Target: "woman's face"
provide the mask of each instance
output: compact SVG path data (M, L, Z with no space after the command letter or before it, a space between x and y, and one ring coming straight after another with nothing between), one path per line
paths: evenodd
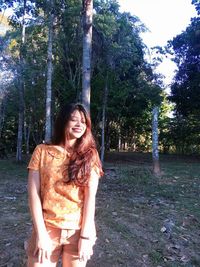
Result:
M71 115L69 120L65 129L65 134L68 140L75 140L81 137L85 132L87 127L86 124L86 120L84 115L83 112L79 111L80 110L75 110Z

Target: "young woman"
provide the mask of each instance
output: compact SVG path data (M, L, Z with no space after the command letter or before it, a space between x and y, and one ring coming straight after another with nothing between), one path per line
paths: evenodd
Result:
M37 146L28 165L29 172L28 181L28 187L29 203L33 224L33 231L27 245L28 263L28 267L55 267L61 255L62 257L62 267L84 267L93 253L93 248L96 238L96 232L94 219L95 211L95 198L97 190L99 177L103 175L102 167L91 131L91 119L82 104L71 104L64 107L60 112L55 123L54 133L51 144L42 144Z

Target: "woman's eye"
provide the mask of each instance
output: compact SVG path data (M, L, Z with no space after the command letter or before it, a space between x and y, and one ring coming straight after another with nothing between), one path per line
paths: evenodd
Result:
M79 121L79 123L86 124L86 121L80 121L76 119L71 118L70 121L78 123Z
M75 122L78 121L77 118L73 117L72 116L70 120Z

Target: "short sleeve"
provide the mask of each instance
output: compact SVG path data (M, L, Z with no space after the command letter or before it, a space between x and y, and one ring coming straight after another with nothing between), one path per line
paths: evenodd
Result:
M33 153L27 168L30 169L35 170L39 170L40 166L41 154L42 149L41 145L38 145L35 149Z
M95 185L97 181L98 182L100 177L102 176L101 173L101 172L98 166L97 165L93 165L95 166L92 166L91 170L91 174L89 179L88 182L88 186L91 187L94 183Z
M95 166L92 166L91 174L95 175L94 174L94 172L99 179L101 177L101 173L99 167L97 165L93 165Z
M90 187L94 187L92 186L98 185L99 178L100 178L99 172L98 170L97 172L98 168L94 168L94 166L91 170L91 174L89 179L88 182L87 186Z
M99 178L104 175L102 168L101 163L98 152L97 150L94 151L94 155L91 165L91 176L95 176L93 177L97 178L95 177Z

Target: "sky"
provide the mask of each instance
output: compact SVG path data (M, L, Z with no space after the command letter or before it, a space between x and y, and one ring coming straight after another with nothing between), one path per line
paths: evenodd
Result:
M190 19L196 16L196 12L194 7L191 3L192 0L117 0L120 5L120 11L125 11L129 12L133 15L136 15L145 25L150 31L141 35L143 41L149 48L155 46L162 46L166 45L168 40L172 40L175 36L179 34L186 29L186 28L190 23ZM164 80L165 85L169 84L172 80L176 67L174 63L169 59L165 59L163 63L159 67L158 71L166 76Z

